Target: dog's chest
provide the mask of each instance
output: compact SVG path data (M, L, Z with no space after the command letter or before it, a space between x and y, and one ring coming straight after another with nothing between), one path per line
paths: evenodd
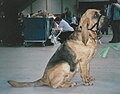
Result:
M74 53L76 57L76 59L77 61L81 59L87 59L94 55L94 54L96 50L96 45L94 44L93 46L92 44L88 45L85 46L85 45L81 43L82 44L72 43L69 42L68 44L71 49Z

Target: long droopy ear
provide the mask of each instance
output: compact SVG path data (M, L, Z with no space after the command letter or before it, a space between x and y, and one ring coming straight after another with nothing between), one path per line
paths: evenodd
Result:
M89 35L88 27L90 23L90 22L89 18L87 18L83 21L82 26L81 32L82 36L82 42L86 45L88 41Z

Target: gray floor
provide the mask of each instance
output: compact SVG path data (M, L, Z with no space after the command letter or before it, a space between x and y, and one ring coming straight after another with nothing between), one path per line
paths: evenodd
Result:
M33 81L39 79L42 75L45 67L48 61L56 49L57 49L58 45L45 47L0 47L0 94L120 94L120 51L117 51L110 48L110 50L108 54L106 59L101 58L99 55L99 54L105 46L106 47L113 45L114 44L109 44L108 41L111 40L112 35L104 35L101 41L104 43L102 45L98 44L97 51L95 57L91 62L91 73L96 79L97 80L93 81L94 85L92 86L83 86L82 83L79 73L72 79L77 82L78 82L78 85L76 87L70 88L65 88L53 89L49 87L45 87L25 88L12 88L7 82L7 80L13 79L19 81Z

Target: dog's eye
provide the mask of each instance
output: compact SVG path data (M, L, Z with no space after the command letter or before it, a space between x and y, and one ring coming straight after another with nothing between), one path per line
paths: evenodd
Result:
M99 18L99 15L96 11L94 14L94 18Z

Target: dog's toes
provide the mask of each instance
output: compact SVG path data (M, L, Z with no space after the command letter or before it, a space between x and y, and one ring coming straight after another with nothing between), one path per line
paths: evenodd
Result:
M89 79L90 81L94 81L95 79L95 78L91 76Z
M87 86L92 86L94 84L92 83L85 83L82 85Z
M75 82L65 82L61 85L62 89L64 86L64 88L69 87L73 87L77 85L77 83Z
M77 83L76 82L72 82L71 86L69 87L73 87L77 85Z

